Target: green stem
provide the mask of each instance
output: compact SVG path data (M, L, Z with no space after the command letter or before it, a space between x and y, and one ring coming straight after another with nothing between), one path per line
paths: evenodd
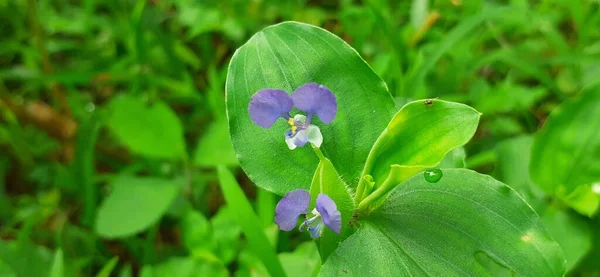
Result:
M363 210L373 203L374 203L383 197L394 188L396 187L397 182L395 182L393 176L392 178L392 174L390 174L383 183L380 187L379 187L372 193L365 198L358 204L358 208L359 210Z
M388 130L386 128L379 137L374 144L369 153L359 180L359 183L356 190L355 203L360 203L364 196L366 181L364 177L370 173L377 157L376 152L377 154L386 141L385 137L386 137Z
M316 154L320 160L325 160L326 158L320 149L320 148L311 143L311 145Z

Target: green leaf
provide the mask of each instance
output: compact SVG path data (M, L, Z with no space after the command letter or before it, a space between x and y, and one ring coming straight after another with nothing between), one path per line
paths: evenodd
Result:
M100 271L96 275L96 277L109 277L112 271L116 266L119 260L119 256L115 256L104 265Z
M58 248L55 252L53 262L50 269L49 277L64 277L65 275L64 256L63 252L61 248Z
M557 191L556 196L564 201L568 205L576 211L583 215L591 217L597 212L600 205L600 195L594 191L593 192L592 186L587 185L583 186L579 186L573 191L567 194L565 192L561 187Z
M420 175L416 175L395 189L379 209L361 219L361 226L358 231L343 242L323 266L320 276L341 276L345 273L352 276L489 276L501 270L514 275L541 276L562 276L564 272L564 259L559 247L546 232L535 212L510 188L488 176L464 169L443 169L443 177L436 183L429 183Z
M600 121L600 87L593 90L588 91L573 99L567 100L552 112L543 126L536 135L533 144L530 168L530 173L534 182L547 192L554 193L561 185L565 188L567 193L572 191L581 185L589 185L600 180Z
M130 236L143 231L157 222L167 210L177 195L178 191L178 187L173 180L144 177L121 176L116 179L112 185L113 190L109 196L102 203L96 219L96 231L100 236L108 238L118 238Z
M26 239L12 242L0 241L0 258L6 265L12 269L16 276L31 277L47 276L50 265L51 256L46 250L32 243L31 241Z
M309 189L311 178L319 161L308 146L290 151L284 141L284 134L289 127L282 119L269 129L264 129L252 123L248 113L248 104L252 95L259 90L265 88L275 88L282 89L290 93L300 86L310 82L314 82L325 85L335 94L338 105L338 113L336 119L330 124L323 124L318 120L312 121L320 127L324 140L321 149L331 161L340 174L352 188L356 185L369 150L379 134L385 127L394 112L394 104L384 82L380 79L351 47L338 37L321 28L295 22L286 22L267 28L256 34L234 54L229 67L226 89L227 93L227 111L232 141L242 167L253 182L265 189L281 195L295 189Z
M105 123L105 115L98 110L90 115L90 118L83 123L78 131L75 150L75 157L71 165L71 174L74 183L78 185L78 188L83 188L85 198L82 220L85 225L92 226L96 212L98 200L98 193L99 189L94 181L95 169L95 161L94 159L95 147L100 127Z
M545 194L541 189L534 184L529 175L529 169L531 148L533 143L533 137L528 135L523 135L513 138L507 139L501 142L495 147L494 151L496 158L496 168L494 172L494 177L508 185L520 194L536 211L541 212L546 208L546 204L544 200Z
M241 234L241 229L234 215L231 207L227 206L223 206L216 215L213 216L210 220L214 231L213 234L213 238L217 245L216 253L220 260L227 264L233 260L237 254L239 250L241 242L239 238Z
M281 262L288 277L298 277L315 276L317 271L320 267L321 263L319 259L319 253L317 248L313 242L304 242L296 247L293 252L285 252L278 255Z
M325 227L322 235L317 242L322 261L325 261L328 257L337 247L340 243L353 232L349 225L354 213L354 202L345 183L340 178L332 163L328 159L324 158L320 162L314 175L310 190L311 200L310 211L315 207L316 200L319 194L325 194L331 198L335 203L342 216L342 228L340 234L337 234Z
M243 231L253 252L262 262L272 276L285 276L283 269L277 257L275 250L267 238L264 231L260 220L254 212L249 200L247 199L235 178L227 168L220 166L218 168L218 175L226 202L232 208L232 212L237 220Z
M372 175L376 184L380 185L390 172L392 165L410 166L414 169L405 175L409 176L420 171L424 168L436 166L453 148L466 144L471 138L477 129L480 113L467 105L439 100L421 100L409 103L402 108L394 117L379 138L370 153L364 173Z
M238 164L236 156L231 143L227 123L223 121L214 121L207 129L199 141L194 154L194 164L203 167L216 167L217 165L234 166Z
M464 148L465 147L458 147L451 150L451 151L447 153L437 166L437 167L442 168L465 168L466 152Z
M146 104L140 99L124 95L113 99L110 104L111 113L109 118L108 125L115 135L132 151L138 154L154 158L174 159L183 158L185 155L185 143L181 124L176 114L164 103L159 101L152 104Z
M567 270L571 269L592 249L592 232L587 222L580 216L573 212L572 212L551 208L547 209L541 217L544 225L548 231L549 235L555 239L563 250L566 261L566 266Z
M209 255L213 255L209 252L215 247L212 235L212 231L210 223L201 213L190 208L184 215L180 223L180 226L183 243L190 253L192 253L196 256Z

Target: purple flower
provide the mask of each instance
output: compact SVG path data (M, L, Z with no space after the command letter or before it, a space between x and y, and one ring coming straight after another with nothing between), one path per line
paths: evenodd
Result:
M335 202L325 194L319 194L316 203L316 208L309 213L308 208L310 204L310 195L308 191L300 189L287 193L279 202L276 207L275 222L281 230L288 231L292 230L297 225L298 217L303 214L307 215L306 218L299 228L301 231L308 230L312 238L319 238L323 231L323 227L326 226L336 233L340 234L341 228L341 214L337 209Z
M333 121L337 113L337 104L336 99L332 92L325 86L314 83L308 83L296 89L291 96L282 90L270 89L264 89L259 91L252 96L248 109L252 121L257 125L264 128L270 128L279 118L283 118L290 125L290 129L285 133L285 140L289 148L293 150L297 147L301 147L310 142L319 147L322 143L323 138L319 128L315 125L310 124L314 115L318 116L322 122L328 124ZM293 107L306 113L306 116L299 114L293 117L289 114Z

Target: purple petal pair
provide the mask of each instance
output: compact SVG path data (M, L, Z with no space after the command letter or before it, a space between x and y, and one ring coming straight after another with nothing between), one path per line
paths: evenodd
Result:
M279 202L276 207L275 223L284 231L289 231L295 228L300 215L307 215L306 218L299 228L302 231L308 230L312 238L319 238L323 231L323 227L326 226L336 233L340 234L341 228L341 213L339 212L335 203L330 197L325 194L319 194L316 201L316 207L309 213L308 208L310 204L310 193L305 190L299 189L287 193Z
M337 104L336 99L332 92L325 86L314 83L308 83L296 89L291 96L286 92L282 90L272 89L264 89L259 91L252 96L248 109L252 121L257 125L264 128L270 128L280 118L284 118L291 127L285 134L285 140L289 148L293 150L297 147L301 147L310 142L319 147L322 143L323 138L321 133L319 127L310 124L314 115L317 115L322 122L328 124L333 121L337 113ZM294 107L306 113L306 116L299 114L293 117L289 114Z

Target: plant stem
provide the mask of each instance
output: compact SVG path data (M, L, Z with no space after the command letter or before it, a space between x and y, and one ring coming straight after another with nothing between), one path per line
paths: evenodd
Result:
M380 150L387 140L383 138L386 137L388 130L386 128L379 137L374 144L369 153L359 180L359 183L356 190L356 195L354 201L355 203L359 203L363 199L364 195L366 180L363 178L370 173L374 164L376 157L377 159L376 153Z
M311 143L311 145L316 154L320 160L325 160L326 158L320 149L320 148Z

